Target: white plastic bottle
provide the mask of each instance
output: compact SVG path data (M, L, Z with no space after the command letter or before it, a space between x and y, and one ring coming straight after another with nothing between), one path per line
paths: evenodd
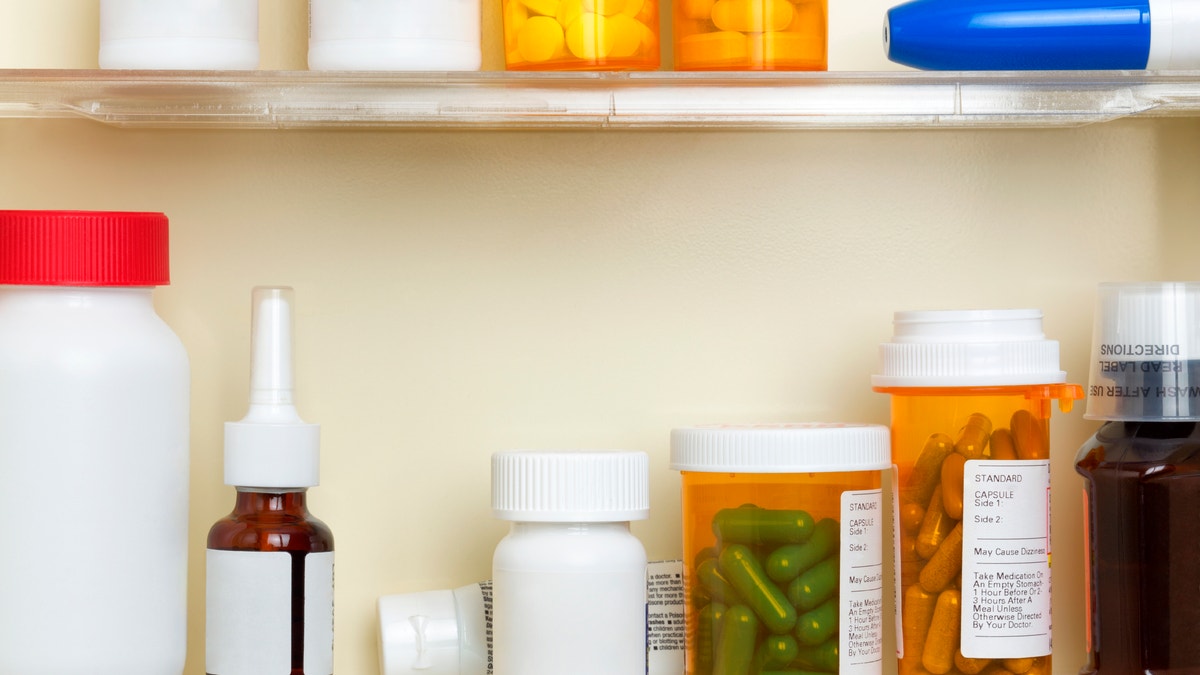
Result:
M639 452L511 452L495 453L492 464L494 516L512 522L510 533L496 547L493 560L494 610L494 672L499 675L646 675L646 553L641 543L630 531L630 521L648 518L648 456Z
M99 66L106 69L183 70L251 70L257 68L260 57L258 38L258 0L100 0L100 37Z
M169 283L167 217L157 213L27 212L0 212L0 515L5 522L0 551L0 673L18 675L180 675L185 660L189 464L188 449L189 369L183 344L153 310L152 287Z
M481 41L481 0L310 0L309 69L316 70L394 71L479 71L482 62Z
M243 420L225 424L225 482L238 488L233 512L213 525L206 541L206 672L210 675L331 675L333 671L334 589L334 539L329 527L309 513L306 502L306 489L319 484L320 426L303 422L294 405L293 353L293 292L287 287L257 287L252 294L252 353L249 409Z

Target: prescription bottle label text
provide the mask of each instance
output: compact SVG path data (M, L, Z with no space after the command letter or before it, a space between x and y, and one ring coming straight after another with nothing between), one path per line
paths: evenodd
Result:
M1049 655L1051 651L1050 465L1048 460L971 461L965 463L964 480L961 646L962 655L971 658L1010 658Z
M686 638L684 611L685 590L683 580L683 560L650 562L647 567L646 589L647 597L647 667L649 673L681 673L684 669L684 653Z
M884 527L881 489L842 492L841 509L840 605L839 610L843 625L840 630L839 652L842 656L840 674L845 675L877 675L882 669L883 605L883 561Z

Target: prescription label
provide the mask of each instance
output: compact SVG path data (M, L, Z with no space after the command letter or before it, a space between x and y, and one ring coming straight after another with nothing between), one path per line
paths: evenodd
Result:
M1050 465L1048 460L1019 460L993 461L969 460L965 464L964 481L961 652L968 658L1018 658L1042 656L1051 654L1050 509Z
M288 673L292 671L293 570L303 569L304 675L332 675L333 638L333 552L303 554L303 565L296 565L292 554L285 552L227 551L208 549L207 554L206 588L206 672L210 675L263 675L269 673Z
M649 673L682 673L685 667L684 651L686 640L684 605L683 562L679 560L648 563L647 572L647 668Z
M882 490L844 491L841 497L841 531L839 612L842 619L839 634L840 674L845 675L876 675L882 671L883 623L883 560L884 532Z

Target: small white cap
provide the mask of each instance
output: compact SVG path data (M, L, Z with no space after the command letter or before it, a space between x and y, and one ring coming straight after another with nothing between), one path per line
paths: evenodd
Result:
M1094 322L1092 353L1086 418L1106 420L1200 420L1200 282L1152 283L1106 283L1099 286Z
M263 488L303 488L319 485L320 426L302 422L294 405L292 321L293 289L280 287L260 287L254 289L252 299L252 345L250 406L245 418L238 422L227 422L225 426L225 483L232 486Z
M1145 69L1150 70L1192 70L1200 68L1200 3L1193 0L1149 0L1151 32L1150 48Z
M384 596L378 602L380 629L380 659L382 675L460 675L460 640L456 605L453 592L448 589L416 593Z
M645 452L623 451L508 451L494 454L492 460L492 502L494 517L503 520L530 522L623 522L648 518L649 505L648 457Z
M873 387L948 387L1034 385L1064 383L1067 374L1059 367L1059 342L1046 339L1042 329L1042 311L1034 309L1016 310L915 311L895 312L893 340L880 345L881 373L871 377Z
M721 473L813 473L880 470L891 466L890 432L886 426L877 425L806 424L780 424L740 426L706 426L676 429L671 433L671 468L682 471Z

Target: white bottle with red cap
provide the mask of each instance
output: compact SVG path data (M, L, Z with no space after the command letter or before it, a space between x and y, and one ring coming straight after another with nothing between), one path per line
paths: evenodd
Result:
M188 360L181 341L154 311L152 289L169 282L167 217L158 213L121 213L0 211L0 519L0 673L51 675L166 675L182 673L185 659L188 507Z

